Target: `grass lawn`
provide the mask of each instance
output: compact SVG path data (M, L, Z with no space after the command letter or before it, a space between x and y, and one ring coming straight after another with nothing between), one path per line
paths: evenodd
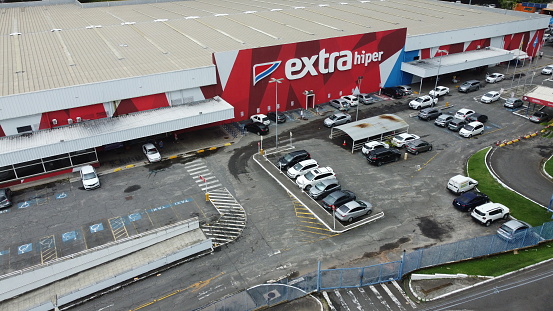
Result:
M498 276L547 259L553 258L553 241L549 241L540 244L534 247L518 251L511 252L434 267L423 269L415 273L430 274L438 273L451 274L455 274L460 273L470 275L475 275ZM492 202L497 202L503 204L509 208L513 217L527 222L534 226L538 226L545 222L551 221L551 214L538 205L505 188L492 177L485 165L485 156L490 148L486 148L476 153L469 159L467 170L470 177L475 179L479 182L478 190L487 194L490 198Z
M553 158L552 156L545 164L545 171L551 176L553 176Z

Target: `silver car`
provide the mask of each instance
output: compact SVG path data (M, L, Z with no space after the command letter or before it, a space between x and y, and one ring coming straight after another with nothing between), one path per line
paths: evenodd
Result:
M333 179L327 179L320 182L311 187L308 193L310 197L311 197L316 200L317 200L321 199L325 197L329 194L339 190L341 190L341 186L336 178L331 178Z
M336 113L331 115L324 120L324 125L327 127L332 127L350 122L351 122L352 119L350 114L339 112L341 113Z
M372 213L372 204L366 201L360 200L355 200L347 203L339 207L335 212L335 216L338 220L346 222L346 221L351 223L354 219Z

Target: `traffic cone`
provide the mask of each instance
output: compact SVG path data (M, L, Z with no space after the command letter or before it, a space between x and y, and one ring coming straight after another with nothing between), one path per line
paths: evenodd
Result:
M345 146L346 146L346 140L344 140L342 145Z

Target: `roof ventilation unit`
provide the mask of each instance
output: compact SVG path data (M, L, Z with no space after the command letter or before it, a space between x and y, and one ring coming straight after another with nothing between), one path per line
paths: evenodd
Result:
M82 121L82 118L80 117L76 117L76 122L78 123Z
M70 119L67 119L68 124L73 124L73 119L69 118Z
M57 119L52 119L51 121L53 125L57 125L58 123Z

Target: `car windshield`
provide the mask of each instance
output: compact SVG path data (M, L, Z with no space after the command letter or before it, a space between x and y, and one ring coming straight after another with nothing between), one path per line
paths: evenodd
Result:
M88 180L96 178L96 174L93 172L89 172L91 173L87 173L83 175L83 180Z
M326 187L324 183L319 183L316 185L315 186L316 189L321 191L325 189Z
M343 214L347 214L349 212L349 208L345 205L342 205L342 206L338 208L338 211L342 213Z
M479 209L475 209L474 212L475 213L479 215L480 216L485 216L485 213L481 212Z
M148 148L147 150L147 154L155 154L157 153L157 149L155 148Z
M483 96L489 97L493 97L494 95L494 93L493 93L489 92L491 93L487 93Z
M415 101L419 102L423 102L424 100L425 99L420 97L415 100Z
M401 135L397 135L392 138L398 141L403 141L404 139Z
M298 171L304 166L300 163L298 163L294 165L293 168Z
M303 176L308 180L314 180L312 179L316 176L313 173L313 171L310 171Z
M465 124L464 129L468 131L472 131L474 128L474 127L470 125L466 125Z
M500 230L502 230L509 234L512 234L514 232L513 228L510 227L505 225L502 225L500 228Z
M293 158L294 157L290 154L288 154L284 156L284 160L287 162L291 161Z
M330 116L329 119L334 121L335 120L339 117L338 116L334 114Z
M2 195L0 195L0 201L2 201L7 200L6 196Z

